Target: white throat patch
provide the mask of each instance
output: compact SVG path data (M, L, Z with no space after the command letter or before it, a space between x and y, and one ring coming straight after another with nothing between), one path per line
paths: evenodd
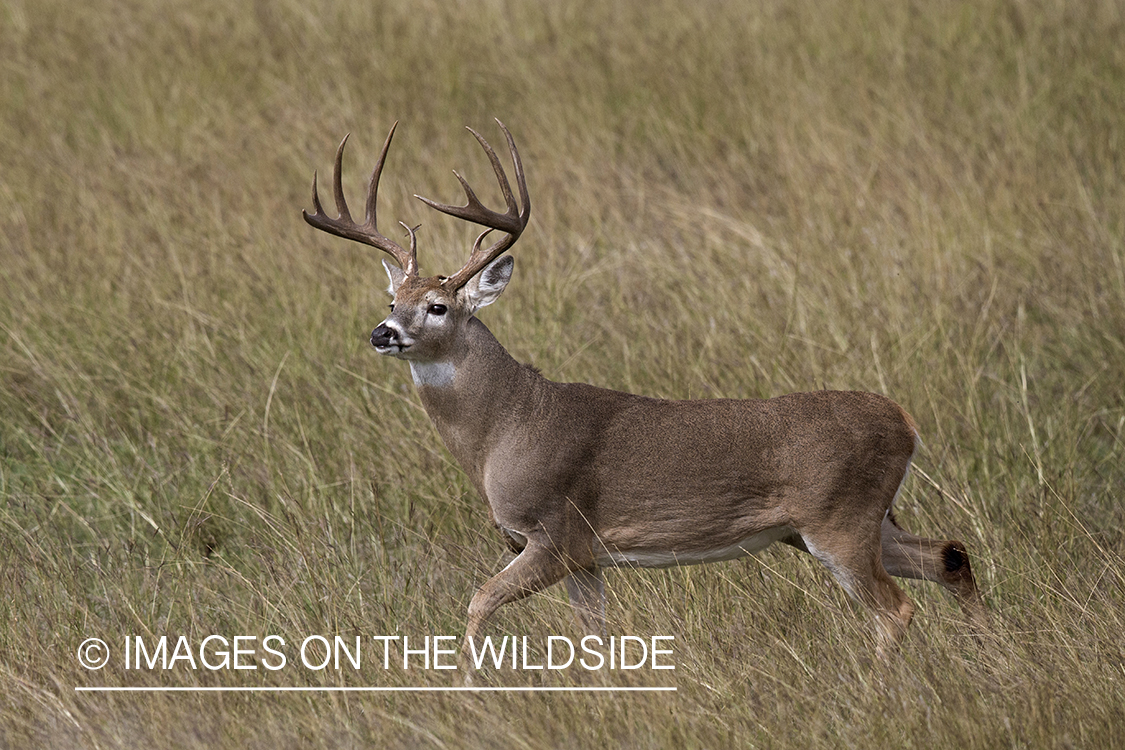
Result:
M452 384L455 374L455 368L451 363L442 361L426 363L411 361L410 366L414 383L418 387L424 386L431 387L445 387Z

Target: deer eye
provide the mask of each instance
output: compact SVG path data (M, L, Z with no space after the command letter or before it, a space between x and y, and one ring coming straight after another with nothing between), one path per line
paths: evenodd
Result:
M447 306L439 303L435 303L430 305L428 309L428 313L437 316L442 316L446 314L447 310Z

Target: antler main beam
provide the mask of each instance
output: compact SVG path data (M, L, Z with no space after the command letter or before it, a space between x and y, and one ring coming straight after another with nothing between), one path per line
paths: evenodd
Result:
M522 164L512 136L504 124L497 119L497 123L505 136L514 166L520 200L517 204L506 174L496 153L482 136L471 128L467 128L483 147L490 161L504 197L507 209L504 214L484 207L462 175L454 171L466 194L467 202L466 206L455 206L439 203L421 196L415 196L431 207L446 214L481 225L487 228L475 241L468 261L460 270L442 282L447 289L456 290L463 286L493 260L499 256L513 245L526 227L530 216L530 200ZM483 251L481 247L482 240L493 230L503 231L506 235Z
M410 237L410 251L380 233L376 226L376 200L379 182L386 157L397 126L397 121L392 127L386 139L380 156L370 178L366 201L366 216L364 224L359 225L352 218L343 191L341 179L343 153L350 134L345 136L339 146L335 158L333 180L333 191L338 217L333 219L325 213L320 202L317 183L317 176L315 172L312 187L313 214L302 211L305 221L312 226L331 234L375 247L390 254L408 276L417 276L416 240L413 230L404 224Z

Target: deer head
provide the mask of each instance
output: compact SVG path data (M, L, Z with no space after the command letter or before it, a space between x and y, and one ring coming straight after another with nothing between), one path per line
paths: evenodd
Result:
M454 171L468 198L465 206L446 205L420 196L414 196L436 210L487 227L475 240L465 266L450 276L421 276L416 259L416 228L401 223L409 235L410 251L381 234L376 227L376 198L380 176L397 124L390 130L368 185L365 224L359 225L352 219L341 186L342 155L348 138L344 138L337 151L333 179L334 196L339 217L333 219L324 213L319 197L315 172L312 192L314 213L302 212L306 221L320 230L381 249L392 257L396 264L382 261L390 281L389 292L393 295L392 313L371 333L371 343L379 353L416 362L436 362L448 356L459 340L459 333L477 310L495 301L510 280L515 260L502 254L514 244L526 227L530 214L530 200L520 157L509 130L497 119L508 144L514 166L520 198L518 205L500 160L486 140L474 130L467 128L484 148L498 180L508 210L502 213L485 208L465 179ZM505 234L486 248L482 248L483 241L494 229Z

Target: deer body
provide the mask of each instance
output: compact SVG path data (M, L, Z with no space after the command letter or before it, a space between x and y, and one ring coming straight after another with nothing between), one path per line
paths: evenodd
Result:
M484 208L459 174L469 200L463 208L423 201L442 211L507 233L486 251L477 238L468 264L452 277L418 275L413 229L409 253L376 231L374 195L393 129L370 181L367 223L361 228L350 219L340 186L341 147L337 154L334 188L341 218L331 220L321 209L314 182L314 214L305 218L316 227L381 248L398 260L398 267L384 261L394 299L392 314L371 333L376 351L408 361L423 405L444 442L487 503L491 517L517 556L478 591L470 603L466 640L501 606L565 579L578 622L591 634L604 628L603 567L661 567L733 559L781 541L815 555L851 595L874 612L882 651L901 640L914 608L889 575L934 580L952 592L972 619L987 620L963 544L915 537L896 525L890 509L907 473L919 438L912 419L893 401L872 393L827 391L794 394L763 400L663 400L576 383L555 383L513 359L474 313L497 299L512 276L513 259L503 254L525 228L530 206L518 152L505 128L523 206L516 203L496 154L475 131L491 160L509 209L504 215Z

